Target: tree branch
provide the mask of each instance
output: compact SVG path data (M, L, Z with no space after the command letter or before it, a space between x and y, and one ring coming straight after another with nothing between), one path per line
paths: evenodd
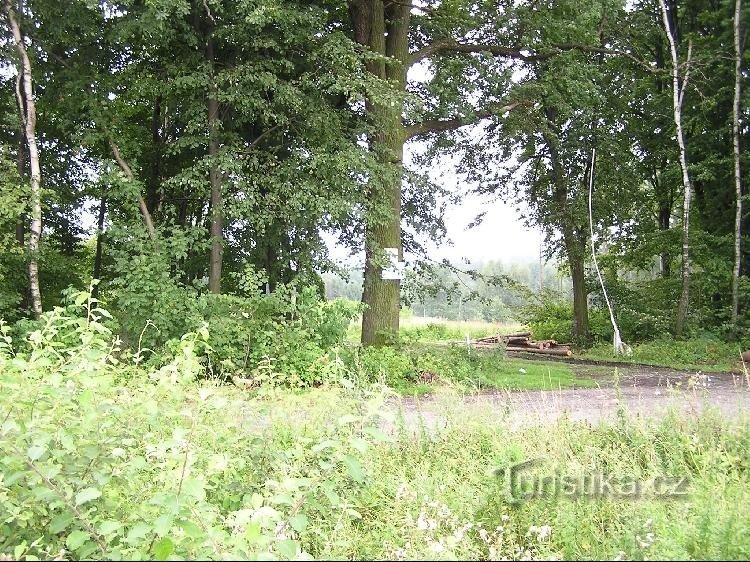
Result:
M523 100L500 106L496 104L489 107L470 116L441 120L440 119L423 121L406 127L406 138L407 140L420 136L447 131L454 130L466 126L475 124L482 120L493 116L511 111L520 106L528 105L532 102L528 100Z
M122 157L118 146L110 136L108 141L115 160L130 181L134 181L135 177L130 167ZM156 236L152 218L145 201L139 190L138 197L140 210L149 235L152 241L155 240Z
M498 57L502 57L519 60L526 62L535 62L549 59L565 52L578 51L586 53L619 56L624 56L650 72L655 73L665 71L651 65L628 52L619 50L581 44L555 44L546 49L535 52L525 49L507 47L493 44L466 44L460 43L453 39L443 39L435 42L411 54L409 64L411 66L424 59L436 55L450 52L468 54L486 52Z

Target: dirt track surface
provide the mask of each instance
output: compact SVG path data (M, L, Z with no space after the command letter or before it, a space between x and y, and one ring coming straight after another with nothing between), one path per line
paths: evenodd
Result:
M436 429L444 425L452 410L465 409L484 415L488 420L520 427L549 424L564 416L573 421L595 423L614 419L621 407L631 416L646 417L660 417L673 409L689 415L696 415L709 408L730 419L746 415L750 406L750 382L743 376L727 373L709 374L652 367L623 368L618 382L614 382L611 376L587 375L598 382L599 388L541 391L494 392L454 397L441 396L438 390L436 394L417 398L405 398L393 408L401 409L408 428L423 426L428 429Z

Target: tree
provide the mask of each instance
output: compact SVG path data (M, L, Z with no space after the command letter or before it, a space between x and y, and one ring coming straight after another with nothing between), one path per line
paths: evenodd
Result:
M735 0L735 8L733 21L735 77L733 110L732 117L733 143L733 153L735 188L736 197L735 202L734 263L733 269L732 286L731 321L733 329L737 329L739 314L739 288L741 257L742 223L742 193L740 147L740 114L742 67L742 56L740 35L741 31L742 0Z
M5 0L4 5L5 14L12 33L14 43L20 62L20 67L17 71L16 93L20 114L24 123L30 170L30 201L31 219L28 244L29 258L28 266L32 308L34 315L38 320L42 312L41 295L39 283L39 254L42 231L41 186L41 174L39 154L36 136L36 108L32 80L32 73L31 62L27 52L16 14L11 0Z
M680 63L676 43L668 9L664 0L659 0L663 18L664 29L669 41L672 66L673 94L673 113L680 158L680 162L684 192L682 236L682 289L678 307L675 325L675 333L679 337L683 332L688 312L689 302L690 272L690 240L689 236L690 216L690 208L692 196L692 186L688 166L682 118L682 111L684 96L688 82L692 49L692 44L689 44L684 75L680 77Z

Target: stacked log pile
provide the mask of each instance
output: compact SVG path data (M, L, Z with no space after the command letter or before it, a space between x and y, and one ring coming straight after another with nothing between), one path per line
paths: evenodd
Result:
M531 332L525 332L515 334L490 336L476 339L472 343L473 346L479 348L492 348L503 344L507 352L518 352L542 354L558 356L568 356L573 355L569 344L561 344L554 340L546 340L536 341L531 338Z

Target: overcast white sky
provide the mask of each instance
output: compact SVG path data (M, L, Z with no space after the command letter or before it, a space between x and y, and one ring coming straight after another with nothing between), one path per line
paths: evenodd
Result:
M465 259L472 261L500 260L506 263L518 262L525 263L531 260L538 260L541 240L540 230L526 227L516 210L517 205L496 201L490 202L485 198L473 195L464 197L460 204L450 205L446 208L445 219L448 237L453 243L438 245L432 242L427 244L428 255L431 259L438 260L445 258L455 262ZM450 159L446 158L438 163L431 175L433 180L452 192L465 192L467 187L456 175ZM338 246L333 237L326 236L331 256L337 261L349 264L362 263L364 257L349 258L346 250ZM483 222L471 229L466 228L482 211L487 211ZM407 144L405 158L408 163L414 147Z

